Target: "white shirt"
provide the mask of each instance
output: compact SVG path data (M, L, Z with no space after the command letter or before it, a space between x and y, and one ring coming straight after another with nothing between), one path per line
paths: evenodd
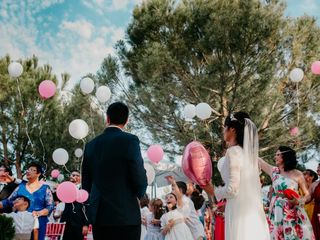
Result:
M9 217L13 218L16 232L16 234L32 233L33 229L38 229L39 227L38 217L33 217L31 212L25 211L21 211L23 212L14 212L6 214L5 215Z
M198 239L200 237L205 237L206 235L204 230L204 226L203 226L195 209L194 204L191 199L184 195L183 195L182 201L183 199L183 207L178 210L183 214L186 219L187 217L186 223L190 229L194 238L194 239Z

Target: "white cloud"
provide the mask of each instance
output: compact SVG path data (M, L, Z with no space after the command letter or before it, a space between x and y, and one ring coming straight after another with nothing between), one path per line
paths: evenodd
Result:
M9 54L13 60L30 57L35 54L39 59L39 64L50 64L53 68L54 73L60 78L61 73L67 72L71 74L71 83L75 83L83 76L88 73L95 73L106 56L114 52L113 46L116 40L123 36L123 29L111 25L107 25L103 27L96 27L90 22L84 18L73 21L68 21L64 18L57 27L57 32L53 33L50 31L39 31L38 27L47 25L50 29L52 22L47 18L41 18L41 14L36 14L47 6L49 2L47 1L38 6L33 5L34 9L26 8L27 4L13 4L7 3L0 6L0 12L1 16L9 16L0 20L0 37L1 41L0 50L0 56L4 56L5 54ZM97 0L97 4L102 4L104 0ZM58 1L50 1L57 3ZM31 1L32 5L35 2Z
M82 37L88 39L90 39L92 34L92 32L94 29L93 25L90 23L84 20L80 20L80 21L71 22L67 21L64 21L62 24L62 28L68 30L69 30L78 34Z
M114 43L119 40L124 38L125 34L124 29L119 27L111 26L109 27L102 27L100 30L101 34L106 37L110 37L112 42Z
M82 3L87 7L95 11L99 14L102 15L106 13L106 12L115 11L119 11L128 10L131 5L134 5L142 3L144 1L148 1L146 0L82 0Z
M129 3L129 0L112 0L112 3L109 9L110 10L122 10L126 9Z

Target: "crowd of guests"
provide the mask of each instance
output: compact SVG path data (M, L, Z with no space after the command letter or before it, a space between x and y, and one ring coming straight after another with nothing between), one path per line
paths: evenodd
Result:
M297 168L296 152L288 147L280 147L275 155L275 167L260 159L260 168L272 179L272 186L263 187L265 209L267 213L271 235L271 239L320 239L320 224L319 220L320 208L320 186L318 178L320 174L320 163L316 172L310 169L300 172ZM45 240L47 222L66 222L63 239L83 239L88 232L89 222L86 212L86 205L79 203L61 203L48 185L41 181L43 171L41 165L32 162L27 169L24 181L13 178L11 169L0 164L0 213L13 218L16 230L16 239L36 239ZM173 190L162 199L149 199L147 195L140 199L141 213L141 240L154 240L207 239L224 240L224 200L214 204L206 200L205 194L199 186L192 183L177 182L170 175L167 179ZM81 178L79 171L72 171L69 180L80 188ZM300 198L288 199L282 192L289 188L299 192Z
M272 184L268 186L264 186L264 177L262 183L262 193L270 230L271 239L320 239L320 223L319 219L320 211L320 180L318 180L320 173L320 163L316 172L308 168L302 172L297 169L297 160L295 151L288 147L280 146L275 155L275 167L260 159L260 164L261 170L271 177ZM172 240L189 239L205 239L224 240L224 211L225 201L223 200L214 204L206 201L207 197L202 193L202 189L191 183L186 184L169 179L172 186L172 192L166 195L164 200L156 199L148 200L146 195L141 202L142 230L141 239L147 240L168 239ZM291 189L300 194L299 198L294 198L290 199L282 192L287 189Z
M42 181L43 173L43 167L38 163L34 162L29 164L25 176L25 180L16 179L12 177L12 173L10 168L4 165L0 164L0 213L13 218L15 227L15 239L28 240L44 240L46 235L46 229L48 222L62 222L66 223L63 239L82 239L88 233L88 220L86 213L85 205L77 202L64 204L66 203L60 203L53 189L50 189L49 185ZM80 187L80 171L72 171L70 177L70 181Z

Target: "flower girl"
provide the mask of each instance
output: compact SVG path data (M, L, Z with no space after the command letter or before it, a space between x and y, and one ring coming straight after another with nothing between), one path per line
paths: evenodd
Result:
M182 195L173 177L169 176L168 181L172 184L173 192L166 195L167 212L161 218L161 227L163 236L165 240L194 240L190 230L185 222L186 220L183 215L180 211L183 206Z

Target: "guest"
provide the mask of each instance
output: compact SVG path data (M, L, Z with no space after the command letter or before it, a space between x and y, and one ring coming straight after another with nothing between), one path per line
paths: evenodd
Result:
M54 204L54 208L49 217L49 222L52 223L59 223L63 212L65 207L65 203L61 202L58 198L55 192L53 194Z
M46 231L46 225L48 221L48 216L52 211L54 206L53 201L53 197L50 189L48 185L43 184L38 180L42 178L43 171L41 165L38 163L34 162L30 164L29 163L26 174L27 182L23 181L14 191L9 198L1 201L0 204L0 208L12 207L13 203L17 196L23 196L27 197L30 201L30 206L28 209L29 212L32 212L33 216L38 217L39 221L39 240L44 240ZM33 236L32 234L32 239L34 239Z
M209 203L205 211L204 220L204 225L205 229L206 237L207 240L211 240L214 239L213 236L214 227L213 214L211 208L211 203ZM224 240L223 238L222 240Z
M197 214L199 219L203 226L204 224L204 217L206 206L204 197L202 195L202 191L203 191L199 185L196 185L193 189L195 190L191 193L190 198L192 201Z
M186 183L180 181L176 183L178 187L181 193L182 193L183 207L181 207L181 210L184 216L187 220L186 223L189 228L191 231L194 238L195 239L200 240L205 238L204 226L203 225L200 221L199 217L195 209L195 207L192 201L189 197L186 196L187 188L187 187Z
M320 239L320 220L318 215L320 214L320 179L312 184L310 188L311 194L311 201L314 201L314 207L312 217L311 219L312 225L316 239ZM318 169L319 171L319 167L318 165ZM319 176L319 173L318 174Z
M305 180L307 188L310 189L313 182L314 183L318 178L318 177L317 173L310 169L308 169L303 172L303 173ZM314 201L309 201L311 202L306 203L304 208L310 220L312 219L313 212L314 208ZM304 195L303 194L301 190L302 189L299 189L300 195Z
M180 191L176 183L172 177L168 177L168 181L172 184L173 192L166 195L167 212L160 218L162 231L165 240L193 240L195 239L186 223L186 219L184 214L182 214L183 210L182 209L184 205L183 199L183 195Z
M217 203L217 208L214 212L215 222L214 235L214 239L223 240L225 239L225 222L224 213L226 201L224 200L222 200Z
M276 167L272 166L261 159L259 159L261 169L272 178L272 185L274 192L271 199L269 216L270 220L270 225L271 239L297 239L306 240L315 239L310 221L309 220L303 206L310 198L310 194L308 190L302 173L296 169L297 165L296 152L289 147L284 146L280 146L275 155ZM304 196L290 200L284 195L283 191L287 189L291 189L297 192L300 187Z
M61 222L65 222L66 223L63 238L65 240L82 240L86 234L87 236L89 223L86 214L86 206L83 204L78 202L75 202L71 203L65 203L65 205L61 218ZM74 170L71 174L69 180L70 182L74 183L77 187L78 189L81 185L81 179L80 172L76 170Z
M161 228L160 230L161 223L160 219L164 213L163 206L163 202L159 199L154 199L150 202L149 207L150 211L146 218L147 228L147 233L144 239L145 240L161 240L165 237L161 234Z
M147 233L146 224L147 226L147 215L150 213L149 208L149 202L150 204L149 198L147 194L143 194L145 195L140 199L140 203L141 221L141 233L140 240L144 240Z
M13 218L15 227L15 240L29 240L31 236L31 233L34 232L34 239L37 240L38 238L38 231L39 225L38 218L33 216L32 213L27 211L28 208L30 204L30 200L27 197L23 196L17 196L14 202L13 209L14 207L14 212L4 214L7 216Z
M22 180L16 180L16 179L12 177L12 173L11 169L3 164L0 164L0 201L1 201L9 197L21 181ZM8 209L0 209L0 213L5 212L10 212L12 211L11 207L6 208Z

